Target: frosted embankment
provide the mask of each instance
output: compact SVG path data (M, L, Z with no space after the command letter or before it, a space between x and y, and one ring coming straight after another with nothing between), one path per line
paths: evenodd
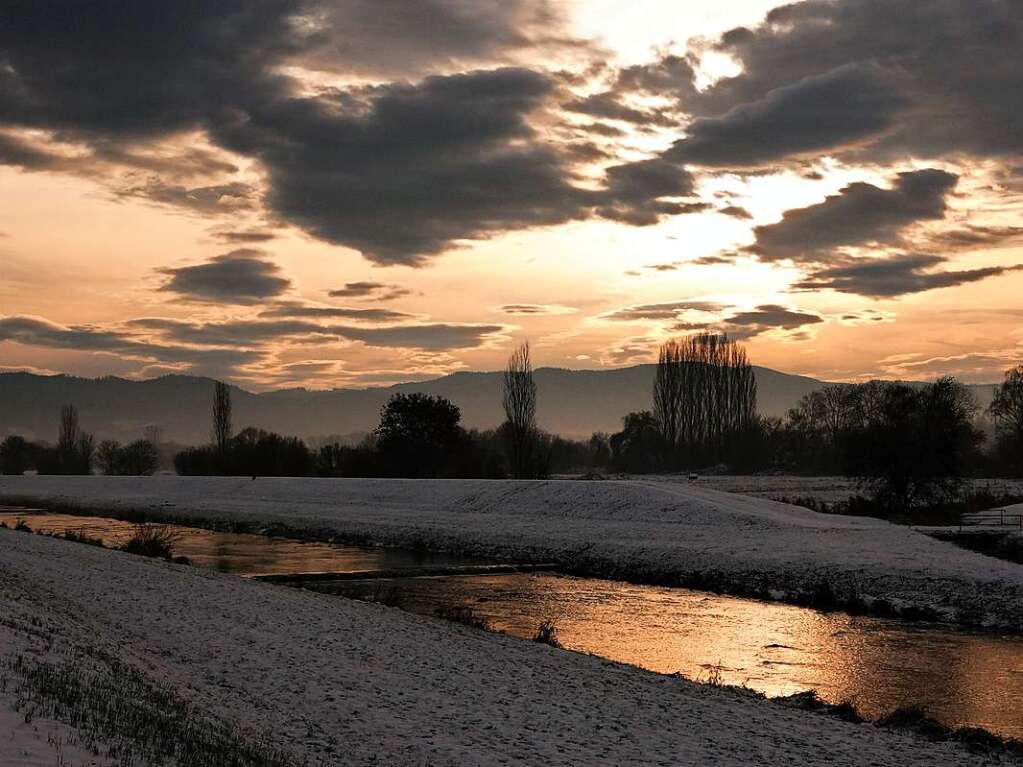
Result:
M73 659L73 668L98 665L111 657L187 700L198 716L214 716L240 735L262 736L310 764L471 765L803 765L948 766L1000 764L999 756L970 755L963 747L784 707L739 690L717 688L379 606L287 588L9 530L0 532L0 657ZM12 733L0 733L0 764L10 743L40 751L47 745L18 720ZM12 704L13 682L0 690L0 709Z
M688 584L741 594L771 594L791 599L798 593L887 601L899 609L923 607L951 620L962 618L1008 628L1023 629L1023 567L977 554L880 520L819 514L800 507L687 485L636 481L567 481L401 480L153 477L136 478L0 476L0 501L60 505L124 515L133 512L164 520L284 527L297 534L456 551L494 558L555 562L571 572L651 582Z

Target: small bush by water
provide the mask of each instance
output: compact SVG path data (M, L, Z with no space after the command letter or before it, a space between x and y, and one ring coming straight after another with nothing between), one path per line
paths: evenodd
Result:
M133 535L120 549L125 552L142 556L170 560L174 559L174 547L182 535L170 526L143 522L135 525Z
M488 631L492 630L492 626L489 620L484 616L479 615L472 607L465 605L446 605L437 608L434 613L436 617L478 629Z
M558 637L558 633L556 625L553 620L545 620L540 624L534 637L533 641L553 647L561 649L562 645Z

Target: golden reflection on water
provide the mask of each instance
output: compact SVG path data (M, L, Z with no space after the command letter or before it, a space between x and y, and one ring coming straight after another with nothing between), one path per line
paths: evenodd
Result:
M528 640L543 620L554 619L563 646L663 673L679 673L694 679L720 678L723 683L744 685L773 697L813 689L830 702L852 701L864 713L875 718L901 705L923 705L930 715L949 725L976 725L1008 737L1023 738L1023 712L1016 703L1023 699L1023 638L972 634L913 624L713 595L694 591L543 574L453 577L319 583L316 589L364 598L397 593L403 608L431 615L440 606L468 605L491 621L493 628ZM175 551L197 565L240 574L375 570L434 564L463 564L471 560L390 549L372 549L179 527L182 534ZM34 531L62 534L70 530L101 538L107 546L118 546L130 537L133 525L113 519L0 511L0 520L12 527L23 518Z
M180 534L174 548L174 555L187 557L193 565L242 575L314 572L353 572L443 564L471 564L476 560L412 551L383 548L371 548L312 542L253 534L210 531L191 527L173 526ZM35 532L62 535L70 531L100 539L108 547L119 547L132 537L134 527L132 523L109 518L43 513L0 511L0 521L12 529L21 519Z
M718 675L723 683L747 686L772 697L813 689L830 702L852 701L868 716L878 717L901 705L919 704L945 724L981 726L1007 736L1023 737L1023 712L1013 703L1023 698L1023 639L947 631L939 628L720 596L693 591L542 574L420 579L393 582L400 588L402 607L431 615L440 604L470 605L496 629L521 638L533 638L541 621L554 619L563 646L663 673L678 673L702 681ZM333 585L335 592L370 597L381 585L353 582Z

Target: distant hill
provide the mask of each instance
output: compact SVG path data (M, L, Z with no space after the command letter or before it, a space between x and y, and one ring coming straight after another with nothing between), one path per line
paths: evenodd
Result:
M206 378L176 375L140 381L110 377L91 379L63 375L43 376L26 373L1 373L0 378L0 436L16 433L35 439L55 439L60 405L70 403L78 406L83 427L100 438L137 439L147 424L159 425L166 440L190 445L208 440L212 381ZM460 372L429 381L374 388L319 391L292 389L255 393L233 388L235 428L251 425L308 438L366 432L376 425L380 408L393 393L419 391L447 397L461 408L464 426L493 427L501 422L501 372ZM618 431L625 413L650 408L654 365L642 365L620 369L579 371L543 367L535 372L538 389L538 422L546 429L566 436L586 437L595 431ZM805 394L824 385L820 380L756 367L760 413L780 416ZM974 386L982 403L990 402L992 386Z

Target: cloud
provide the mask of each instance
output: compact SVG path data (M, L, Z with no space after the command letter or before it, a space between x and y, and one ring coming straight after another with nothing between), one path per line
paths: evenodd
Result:
M973 352L955 355L935 356L920 353L900 354L881 360L880 365L885 375L904 380L934 379L949 374L968 381L991 383L999 382L1005 370L1019 364L1021 352L1020 347L998 350Z
M655 338L647 336L639 336L623 339L613 346L606 350L600 359L601 364L624 364L654 361L660 342Z
M17 315L0 317L0 341L10 341L21 344L47 348L112 354L125 358L188 366L193 369L223 370L259 361L263 355L257 351L232 348L199 348L146 341L133 334L118 330L85 325L77 326L63 326L40 317Z
M356 298L380 301L387 301L410 295L412 291L401 286L371 281L347 282L342 288L329 291L328 296L338 298Z
M717 212L723 215L742 220L751 220L753 217L747 209L736 205L728 205L717 210Z
M585 47L586 43L572 38L567 30L568 19L562 4L548 0L395 0L381 4L379 0L346 0L342 2L321 3L312 20L316 24L315 47L301 58L307 66L320 67L335 71L352 71L391 76L414 76L437 67L448 69L459 65L513 61L524 56L552 56L564 49L570 50Z
M773 304L758 305L754 310L737 312L726 318L719 324L719 328L733 337L748 338L773 330L796 331L805 327L824 323L825 319L818 314Z
M530 316L557 315L561 315L574 313L579 310L572 307L553 304L506 304L495 309L495 311L509 315Z
M234 230L214 232L212 236L220 241L233 244L253 244L267 242L276 238L276 233L272 231L263 229L251 229L247 230Z
M710 207L708 203L667 201L660 198L688 197L694 193L694 180L692 174L679 164L663 158L652 158L613 166L606 171L606 188L600 195L603 199L597 213L606 218L640 226L655 224L663 216L700 212Z
M814 291L826 289L873 298L894 298L908 294L961 285L1022 270L1023 265L986 267L959 271L934 271L934 268L947 263L947 258L926 254L900 254L884 258L869 258L855 259L842 264L814 271L793 286L795 290Z
M908 157L949 159L951 155L997 158L1017 156L1023 148L1023 134L1017 128L1023 115L1023 68L1019 67L1018 52L1023 45L1023 6L1010 0L921 0L909 4L901 0L816 0L786 4L771 11L757 27L733 29L708 45L711 50L734 60L740 73L719 80L700 92L694 88L695 73L673 60L673 75L644 85L663 95L674 95L694 119L677 151L692 161L720 167L752 165L818 155L834 155L853 161L888 162Z
M722 312L727 306L716 302L684 300L671 302L643 304L624 307L600 315L601 319L616 321L647 321L678 320L684 314L689 312L712 313L716 314Z
M805 156L813 157L854 146L891 130L906 105L906 98L900 94L900 76L875 64L854 63L772 90L755 102L740 104L718 117L699 117L688 125L686 138L676 143L668 155L680 161L705 166L729 167L757 167Z
M259 317L282 318L320 318L349 319L371 323L393 323L419 319L421 316L393 310L378 308L363 308L314 306L291 303L284 303L260 312Z
M956 175L935 169L899 173L891 189L885 189L863 182L852 183L819 204L787 211L778 223L754 227L755 243L747 249L767 262L788 259L798 262L811 263L828 261L842 248L899 244L905 229L917 223L943 219L946 214L946 199L959 181Z
M281 276L281 270L276 264L261 257L263 251L242 248L217 256L202 264L191 266L160 269L160 273L169 277L159 290L174 293L184 300L203 302L245 305L259 303L286 293L291 287L290 280Z
M1006 247L1017 244L1023 240L1023 227L1011 226L988 226L968 225L963 228L931 233L926 236L926 244L931 247L954 251L962 251Z
M657 110L639 109L623 104L615 93L611 91L606 91L563 103L562 107L568 111L586 115L591 117L626 122L641 126L647 126L654 125L664 127L673 127L678 124L677 120Z
M416 349L436 351L477 348L497 339L505 330L504 325L457 323L423 323L381 327L368 327L323 323L300 319L252 320L248 319L203 323L161 318L141 318L127 323L133 327L156 332L171 341L199 346L226 346L259 347L270 343L319 344L340 340L361 342L370 347Z
M160 204L183 208L195 213L206 215L227 213L253 208L256 191L251 185L239 182L190 188L177 184L169 184L155 177L143 184L131 186L117 190L117 195L123 198L136 197ZM256 240L243 240L251 242Z

